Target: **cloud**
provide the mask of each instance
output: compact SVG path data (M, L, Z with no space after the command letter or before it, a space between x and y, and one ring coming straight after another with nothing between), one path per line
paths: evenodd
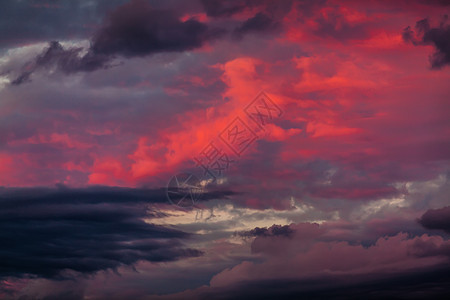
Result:
M404 29L402 35L403 39L407 42L412 42L415 46L422 45L433 45L436 51L430 55L429 59L432 69L440 69L450 63L450 24L447 23L448 19L448 15L445 15L442 22L436 27L431 27L429 19L423 19L416 22L415 31L409 26Z
M299 1L283 16L281 6L290 1L220 1L217 13L203 13L200 1L134 1L113 11L100 23L101 17L83 24L93 30L79 39L67 31L60 35L39 36L1 54L0 63L4 70L19 70L24 61L30 61L19 74L0 72L0 184L7 186L51 185L58 181L74 187L91 183L125 186L163 186L173 174L184 171L203 172L190 161L229 124L228 118L245 115L243 109L262 88L285 112L226 174L220 186L243 192L226 200L201 202L205 215L200 222L194 210L185 213L168 206L162 190L131 189L30 190L1 203L2 236L11 239L1 260L5 268L9 260L17 266L4 272L59 278L65 275L68 268L88 275L90 288L85 298L139 299L146 295L174 292L207 284L216 273L215 284L225 279L226 269L238 279L229 286L212 287L219 295L271 297L296 294L326 298L334 293L345 299L345 288L354 293L383 295L397 288L395 296L407 289L411 295L421 292L421 278L430 289L438 289L436 266L448 258L448 233L429 230L416 221L427 209L448 206L448 114L448 73L425 70L428 61L419 59L434 46L416 47L403 43L400 30L420 14L436 17L439 7L403 3L396 4L316 1ZM225 38L213 43L214 25L241 32L245 39ZM202 257L185 259L184 249L198 247L206 253ZM175 262L156 263L158 252L173 254ZM123 277L102 278L104 269L118 269ZM388 274L376 269L376 264L398 270L398 274ZM359 276L377 281L365 284L352 280ZM124 58L128 61L119 67L103 69ZM30 44L38 40L60 40L49 44ZM54 19L41 23L52 31ZM419 273L407 284L406 273ZM98 239L98 249L84 240ZM430 270L420 270L419 264L431 264ZM6 86L10 78L17 79L16 86ZM112 263L99 260L116 254ZM264 268L276 278L264 278ZM76 261L71 266L61 253ZM315 224L284 225L301 222L319 222ZM328 285L333 282L349 283L335 287ZM156 248L147 251L142 241ZM276 23L283 30L271 32ZM96 270L86 270L85 261ZM149 209L149 205L168 210ZM195 232L193 239L184 233ZM34 258L42 255L41 264ZM141 273L133 272L130 263Z
M420 273L406 273L387 276L374 280L369 277L361 276L322 276L310 279L298 280L280 278L268 280L246 280L227 287L204 287L182 293L166 296L154 297L150 299L177 299L181 297L193 299L209 299L213 298L228 299L315 299L359 299L363 298L374 299L386 298L391 299L414 299L446 297L450 290L448 286L449 278L447 269L443 267L437 270L425 270Z
M238 14L245 13L255 10L259 12L264 12L272 16L279 16L284 15L289 12L293 2L295 2L291 0L279 1L277 2L269 0L205 0L201 0L202 5L208 16L216 18L229 18L233 17Z
M177 52L195 49L200 47L206 42L217 38L223 31L209 29L208 26L192 18L185 21L180 21L177 15L174 11L166 10L155 10L147 2L140 0L134 0L114 10L106 19L104 26L95 35L93 39L92 50L95 54L102 54L113 55L118 54L128 57L143 56L159 52Z
M158 212L149 210L149 204L165 201L164 190L113 188L100 187L81 189L69 189L61 187L57 189L2 189L0 195L0 236L3 242L0 254L0 277L13 277L34 276L50 278L64 277L71 271L88 274L102 270L115 269L123 265L132 265L141 260L154 262L169 261L201 255L201 251L184 247L181 241L189 237L188 233L145 222L144 218L158 217Z
M97 26L104 12L110 10L128 0L90 1L89 4L67 0L31 0L29 1L4 1L0 3L0 49L37 42L44 40L48 40L63 39L69 36L73 39L78 39L87 37L91 32L93 28Z
M419 222L423 226L428 229L439 229L444 230L450 233L450 206L448 206L438 209L431 209L425 212L420 219Z
M269 299L273 298L282 299L304 298L313 299L358 299L367 294L373 295L375 300L380 297L394 298L401 297L408 298L418 294L430 296L437 296L447 294L450 278L447 273L450 260L450 242L440 236L432 236L425 234L416 237L402 232L392 236L379 237L374 244L363 246L358 238L351 241L341 231L346 228L354 234L358 229L354 224L346 223L326 222L320 225L312 223L292 224L288 226L294 233L288 236L264 234L265 230L255 229L252 234L256 236L251 245L252 253L259 255L256 261L245 261L230 269L225 269L211 279L210 285L176 294L159 297L163 299L175 299L179 298L206 299L219 297L223 299Z
M422 0L418 1L426 5L430 5L445 6L450 6L450 2L446 0Z
M239 27L235 29L234 34L236 37L241 38L244 34L251 33L260 33L265 32L263 33L274 31L280 27L280 23L274 20L265 13L259 12L253 17L248 19L244 22Z
M292 235L294 231L292 230L290 226L286 225L280 226L282 225L274 225L268 228L264 227L261 227L263 228L257 227L248 231L241 231L236 233L236 235L243 237L253 237L264 236L262 237L271 236L284 236L288 237Z
M294 230L293 236L257 236L251 245L252 253L259 253L264 255L265 259L263 263L252 263L244 262L230 270L225 270L211 279L211 286L222 286L235 283L246 278L260 279L283 278L312 278L318 275L343 275L370 274L375 277L403 272L424 267L437 267L441 264L449 264L449 241L440 236L430 236L426 234L419 236L411 237L404 233L399 233L393 236L378 238L374 244L365 247L357 240L351 242L346 240L332 228L332 223L320 225L304 223L290 225Z
M222 1L224 0L200 0L208 16L217 17L229 17L239 12L243 11L246 7L245 1L228 0Z
M147 2L143 0L134 0L118 7L108 14L100 28L92 38L90 47L86 50L81 47L64 49L59 42L55 41L50 42L48 47L31 62L24 65L21 72L11 83L16 86L31 80L30 76L35 71L54 67L66 74L81 72L91 72L103 68L108 68L116 56L130 57L140 57L162 52L182 52L202 47L205 43L212 41L223 35L224 29L213 29L193 18L181 22L177 12L173 10L155 9Z
M88 72L96 70L100 68L108 68L108 62L112 59L108 56L99 54L93 54L91 51L84 55L80 55L80 52L84 49L80 47L64 49L64 48L58 41L52 41L47 48L32 61L24 66L20 75L10 83L14 85L19 85L28 81L30 81L30 77L36 70L55 68L67 74L79 72Z
M31 280L24 278L26 279L13 279L15 280L8 279L8 283L14 288L8 293L0 294L5 300L19 299L24 300L34 300L38 299L47 300L56 300L60 299L69 300L80 300L84 299L86 286L85 280L81 279L77 281L72 279L64 280L53 280L40 278L38 279Z

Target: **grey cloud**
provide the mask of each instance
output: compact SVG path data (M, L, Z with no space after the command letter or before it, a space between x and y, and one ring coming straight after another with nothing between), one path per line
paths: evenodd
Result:
M412 42L415 46L424 45L430 45L434 46L435 50L430 56L429 59L432 69L440 69L445 66L450 64L450 24L447 23L448 19L446 14L438 27L432 27L428 19L423 19L416 22L415 31L409 26L404 29L402 35L403 39L407 42Z
M233 15L245 9L246 7L246 1L227 0L223 1L224 0L200 0L208 16L217 17L228 17Z
M97 1L44 0L27 0L23 1L1 1L0 6L0 49L45 40L63 39L69 36L72 38L84 38L90 35L93 29L97 26L102 15L107 11L127 1L125 0Z
M162 52L179 52L191 50L203 46L206 42L214 40L223 35L224 30L211 28L195 19L191 19L184 21L179 20L179 13L174 10L156 9L144 0L135 0L118 7L108 14L100 27L92 37L89 49L77 48L64 49L58 41L51 42L47 48L31 62L25 64L20 74L12 82L15 86L29 81L32 73L38 70L54 67L65 73L89 72L104 68L108 68L116 56L133 57L140 57ZM85 50L85 54L80 53Z
M10 83L14 85L18 85L30 81L30 76L36 71L42 69L56 68L61 71L67 74L84 71L86 72L93 71L100 68L107 68L111 58L105 55L96 55L91 52L81 56L80 53L83 49L82 47L65 49L58 41L52 41L46 49L31 62L24 65L23 69L20 75Z

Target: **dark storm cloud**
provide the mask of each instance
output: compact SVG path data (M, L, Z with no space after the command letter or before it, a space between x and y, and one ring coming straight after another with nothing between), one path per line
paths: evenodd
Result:
M218 17L230 17L234 15L247 9L255 9L255 8L259 11L263 11L267 13L275 16L282 15L286 14L290 9L293 2L303 3L305 1L282 0L284 1L262 0L201 0L201 2L205 11L208 16L217 18Z
M245 21L242 25L235 29L234 34L237 37L241 37L247 33L253 33L273 31L280 27L280 23L275 21L265 13L259 12L253 17Z
M11 81L11 84L14 85L19 85L30 81L30 77L33 72L31 71L22 71L19 76L15 79ZM33 71L35 70L34 68Z
M215 17L229 17L245 9L246 7L246 1L234 0L200 0L208 16Z
M257 227L251 230L238 232L236 234L237 236L246 237L263 237L280 236L291 237L294 232L294 230L288 225L272 225L272 226L268 228L264 227L263 228Z
M450 24L447 23L448 19L448 15L445 15L443 20L438 27L431 27L429 20L425 19L416 22L415 31L409 26L405 28L402 34L403 38L406 42L410 42L417 46L420 45L434 45L435 51L429 58L432 69L439 69L449 64L450 64Z
M180 21L178 13L174 10L155 9L147 2L143 0L134 0L115 9L107 16L99 30L95 33L91 41L91 46L82 55L83 47L64 49L59 42L54 41L33 61L24 65L23 70L11 83L17 85L29 81L31 74L37 70L54 67L65 73L88 72L109 67L111 62L116 56L133 57L140 57L162 52L180 52L202 47L206 42L214 40L222 35L224 31L220 29L211 29L206 25L194 19Z
M50 43L48 48L40 55L36 59L36 64L41 67L45 67L47 66L56 64L60 70L69 73L80 71L91 71L99 68L105 65L108 60L105 56L94 55L90 52L80 58L79 52L82 51L82 47L65 49L58 42L54 41Z
M106 11L127 1L125 0L98 1L44 0L27 0L23 1L0 1L0 50L3 48L36 41L60 39L67 38L83 38L88 36Z
M28 63L23 66L22 71L18 77L10 83L14 85L18 85L30 81L30 77L36 70L55 68L67 74L84 71L85 72L93 71L100 68L107 68L111 59L109 56L96 54L89 52L83 56L79 53L84 49L80 47L64 49L64 48L58 41L52 41L47 48L43 50L43 52L36 57L34 61Z
M439 229L444 230L450 233L450 206L449 206L438 209L431 209L424 213L418 222L426 228L431 229Z
M81 189L70 189L60 187L56 189L33 188L29 189L0 189L0 238L2 242L0 249L0 278L9 276L18 277L33 275L40 277L59 278L66 269L86 274L93 273L100 270L115 269L122 265L131 265L141 260L152 261L170 261L188 257L202 255L200 251L183 247L181 240L189 237L187 233L143 222L144 218L159 217L158 211L148 211L148 204L167 202L164 189L141 189L100 187ZM213 197L220 196L218 191ZM208 199L212 195L204 195Z
M205 42L216 38L220 35L222 31L209 29L208 26L194 19L190 19L183 22L179 20L179 16L173 11L167 10L154 10L147 2L140 0L135 0L118 8L110 14L106 20L105 24L95 36L93 40L92 50L96 54L107 54L112 55L117 54L129 57L139 56L143 56L159 52L171 52L191 50L202 46Z

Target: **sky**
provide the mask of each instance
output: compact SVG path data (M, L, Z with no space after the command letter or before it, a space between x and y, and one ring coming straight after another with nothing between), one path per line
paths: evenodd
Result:
M340 0L191 0L111 0L9 0L0 2L0 298L9 300L198 299L430 299L450 294L450 2L445 0Z

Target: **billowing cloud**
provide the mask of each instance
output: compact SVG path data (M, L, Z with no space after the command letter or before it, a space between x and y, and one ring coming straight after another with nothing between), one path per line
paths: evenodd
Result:
M160 298L165 299L176 299L176 297L189 297L200 299L222 295L225 299L238 298L277 297L289 299L302 296L316 298L327 297L338 300L343 294L352 299L357 299L361 293L379 294L389 297L415 293L420 290L427 295L444 295L448 290L448 276L442 277L450 262L450 245L448 241L439 236L426 235L411 237L403 233L390 237L379 238L374 244L366 247L357 242L353 243L342 241L342 237L333 232L333 226L304 223L291 225L293 236L258 234L251 246L253 252L263 254L262 261L254 262L246 261L213 277L209 287L202 287L195 290ZM424 289L417 286L419 282L425 282L431 289ZM395 290L403 288L402 294ZM410 273L416 274L410 277Z
M223 30L217 29L211 29L205 24L193 18L183 21L174 10L155 9L146 0L134 0L116 8L106 17L103 23L92 38L89 49L77 48L64 49L59 42L54 41L33 61L25 65L19 75L11 83L16 85L21 84L29 80L31 74L36 70L54 67L65 73L88 72L107 67L110 62L117 56L133 57L149 55L160 52L181 52L201 47L207 42L215 39L223 34Z
M415 29L417 31L413 31L410 26L404 29L403 34L403 39L408 42L412 42L415 46L422 45L431 45L434 47L435 51L429 58L432 69L439 69L449 64L450 64L450 24L448 24L448 17L446 14L445 16L438 26L434 27L431 26L429 19L423 19L416 22Z
M269 228L262 227L264 228L257 227L253 229L248 231L239 232L235 233L239 236L244 237L271 236L289 236L293 234L293 231L290 226L286 225L283 226L279 225L274 225Z
M438 209L431 209L426 212L422 216L419 221L423 226L429 229L439 229L444 230L448 232L450 232L450 206L449 206Z
M361 298L361 294L382 298L406 298L423 295L436 298L448 291L449 237L447 221L450 189L449 95L446 44L448 6L441 1L255 1L251 0L219 1L146 0L134 1L82 1L18 1L0 5L0 183L4 188L0 194L0 234L7 242L0 252L0 299L83 298L96 299L219 298ZM214 184L202 181L208 191L193 209L182 210L168 204L163 188L179 173L192 173L199 177L224 166L223 153L232 160ZM246 115L246 108L262 90L283 112L262 128ZM239 117L257 136L239 156L232 151L224 129ZM415 27L402 32L404 27L422 19ZM425 57L434 51L432 58L433 69ZM204 151L214 142L217 152ZM251 109L265 110L262 104Z
M258 33L262 32L265 33L273 31L279 28L280 24L267 15L261 12L259 12L254 16L250 18L244 22L239 27L235 29L234 33L236 37L240 38L243 35L247 33Z
M185 21L180 21L175 12L168 10L156 10L146 2L141 0L135 0L118 8L109 14L102 28L94 35L92 46L92 51L96 54L121 55L129 57L147 55L159 52L184 51L201 47L204 43L213 39L222 33L222 31L209 29L208 26L194 19L189 19Z

